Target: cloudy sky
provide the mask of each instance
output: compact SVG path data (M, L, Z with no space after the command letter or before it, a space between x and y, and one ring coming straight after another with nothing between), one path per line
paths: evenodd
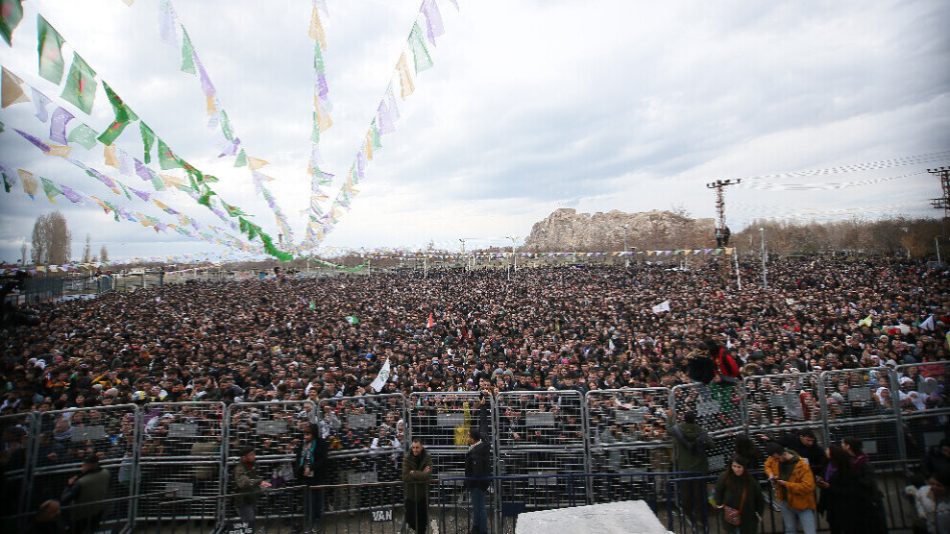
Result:
M430 50L435 66L415 77L416 92L400 103L402 117L371 164L348 213L324 243L324 247L421 247L430 241L457 250L459 237L471 238L468 247L504 243L506 235L527 236L533 224L561 206L585 212L684 208L695 216L714 216L713 194L704 185L717 178L747 178L728 192L728 219L735 232L759 217L820 220L891 215L934 216L928 200L940 195L938 181L923 170L950 162L950 3L943 1L807 2L641 2L626 0L457 0L437 0L447 31ZM309 184L307 169L313 95L312 42L307 35L312 3L305 0L179 0L174 4L248 153L272 163L261 170L277 179L269 184L298 236L303 236ZM160 42L158 0L138 0L129 8L122 0L28 0L12 48L0 43L1 63L60 104L59 91L36 73L36 13L42 13L67 41L67 59L75 49L179 155L222 180L216 189L276 236L277 229L264 201L255 194L249 171L217 159L218 137L206 127L205 100L197 78L179 71L181 51ZM418 0L328 0L326 64L334 126L322 136L324 169L341 177L351 163L420 9ZM36 216L58 207L70 221L77 257L86 234L109 248L113 258L193 253L220 249L112 219L93 204L75 207L61 196L54 207L42 195L31 201L19 188L0 196L0 260L15 260ZM0 163L50 177L85 193L114 200L109 190L62 159L43 156L11 130L16 127L46 139L49 127L36 120L32 103L1 110ZM185 194L165 192L157 198L208 223L216 220ZM77 116L99 131L111 122L111 111L100 89L92 117ZM89 151L76 147L73 156L104 172L101 147ZM130 127L118 143L130 153L141 150L137 130ZM123 204L156 215L137 199Z

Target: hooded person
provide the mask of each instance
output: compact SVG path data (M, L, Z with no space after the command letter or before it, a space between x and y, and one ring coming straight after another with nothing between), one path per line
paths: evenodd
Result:
M705 430L699 426L695 412L689 412L684 415L682 423L672 426L670 433L673 437L674 453L676 460L676 470L689 473L686 477L696 477L706 475L710 469L706 451L711 442ZM697 520L706 516L705 503L705 482L700 479L681 481L680 491L682 507L689 516Z

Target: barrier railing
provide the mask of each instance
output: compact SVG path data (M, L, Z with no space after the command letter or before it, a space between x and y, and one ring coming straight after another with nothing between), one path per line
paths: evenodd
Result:
M499 515L507 503L523 503L525 508L574 497L590 503L666 494L653 477L619 479L607 476L570 479L581 487L554 486L547 474L661 472L674 471L669 425L691 411L714 440L707 452L712 473L728 466L737 436L792 432L804 426L821 430L823 445L849 437L861 438L874 463L915 461L948 436L950 361L889 367L746 377L741 385L693 384L664 388L593 390L583 396L573 391L506 392L494 397L476 391L375 395L304 401L248 403L160 403L83 408L0 416L5 486L0 518L35 510L43 500L57 498L84 458L94 453L110 475L110 499L149 494L153 497L126 501L136 508L110 508L110 522L156 518L163 500L155 495L176 492L181 520L215 522L236 514L227 501L216 498L233 491L232 476L239 448L249 445L257 449L259 471L277 487L296 485L294 464L304 425L315 423L330 444L328 484L336 486L399 482L402 458L412 437L420 438L433 457L433 472L445 483L431 486L432 503L446 507L464 507L466 493L461 485L470 429L479 427L491 447L493 474L504 477L488 500ZM400 506L396 495L328 488L324 495L328 512L346 513L371 506ZM302 496L275 503L285 514L299 514Z

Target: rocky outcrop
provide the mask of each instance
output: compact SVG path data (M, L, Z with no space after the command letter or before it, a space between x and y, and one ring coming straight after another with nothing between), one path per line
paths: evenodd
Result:
M623 251L625 233L628 250L689 248L714 246L714 219L693 219L673 212L656 210L637 213L627 213L615 210L604 213L579 213L569 207L556 210L542 221L535 223L523 249L529 251Z

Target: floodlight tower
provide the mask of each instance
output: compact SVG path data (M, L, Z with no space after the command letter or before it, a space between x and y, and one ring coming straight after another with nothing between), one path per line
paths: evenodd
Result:
M943 195L942 198L931 199L932 206L936 209L944 209L944 218L950 218L950 167L945 166L932 169L927 169L927 172L940 178L941 186Z
M717 248L728 246L728 236L726 228L725 213L725 207L724 188L733 185L741 183L741 179L731 180L732 179L724 180L720 179L706 184L707 188L716 190L716 209L718 218L717 225Z

